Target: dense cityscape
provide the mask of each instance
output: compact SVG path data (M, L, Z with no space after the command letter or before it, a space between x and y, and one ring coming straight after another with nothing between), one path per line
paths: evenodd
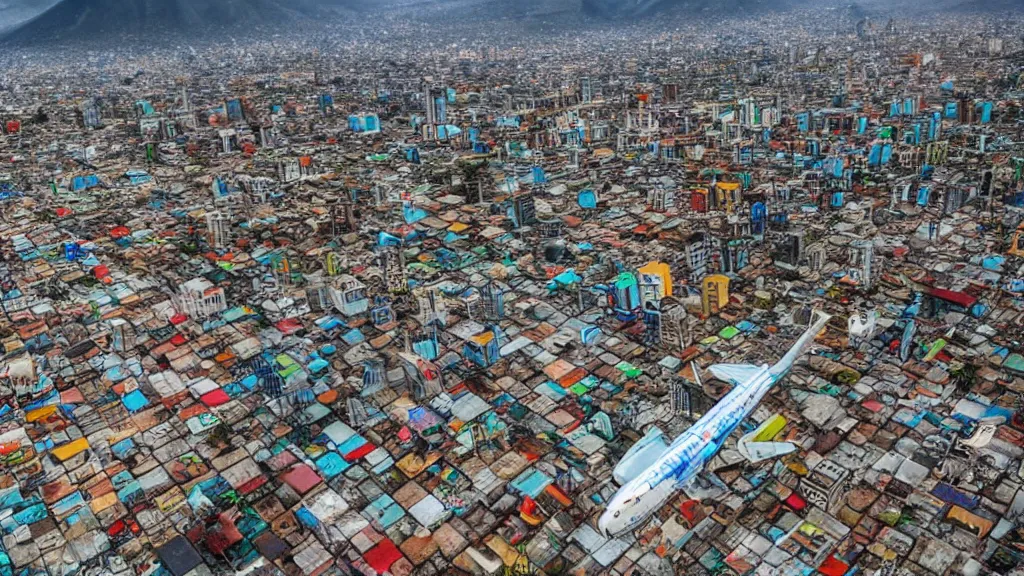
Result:
M0 576L141 576L570 575L945 576L1024 575L1024 10L887 11L872 5L793 2L772 7L738 1L711 8L682 3L535 0L505 7L477 1L385 2L378 11L332 2L267 3L256 16L186 2L104 13L111 0L66 1L0 11Z

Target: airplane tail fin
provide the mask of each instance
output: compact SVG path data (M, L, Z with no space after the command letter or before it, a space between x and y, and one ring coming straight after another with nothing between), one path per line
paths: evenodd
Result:
M819 310L815 310L812 315L810 325L788 352L771 368L770 373L776 378L780 377L788 371L799 357L803 354L831 318L831 316Z

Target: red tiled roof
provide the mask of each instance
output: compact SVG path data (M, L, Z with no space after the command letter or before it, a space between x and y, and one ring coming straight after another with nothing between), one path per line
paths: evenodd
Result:
M937 288L930 288L926 291L928 295L934 297L950 302L965 308L969 308L977 302L976 298L962 292L955 291Z

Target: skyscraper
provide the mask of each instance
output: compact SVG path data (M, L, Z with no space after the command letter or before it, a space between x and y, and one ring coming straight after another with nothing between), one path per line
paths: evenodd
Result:
M133 349L136 344L136 335L133 326L126 320L119 318L115 318L111 320L111 327L113 348L120 352L125 352Z
M231 237L231 220L230 215L219 211L216 211L206 214L208 238L209 242L216 248L225 248L230 241Z
M692 416L692 409L690 393L688 388L682 380L677 378L670 381L669 386L669 400L671 413L676 414Z
M446 124L448 122L447 113L447 99L446 90L425 86L423 91L426 119L423 125L423 136L427 139L436 139L438 133L437 126Z
M83 123L86 128L97 128L101 126L101 119L99 107L95 100L90 100L82 105L82 119Z

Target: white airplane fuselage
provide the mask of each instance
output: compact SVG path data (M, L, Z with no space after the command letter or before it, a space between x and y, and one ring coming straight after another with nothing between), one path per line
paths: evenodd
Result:
M726 396L692 426L673 441L668 450L650 467L621 488L612 499L599 524L606 534L616 536L635 528L663 505L668 498L695 476L718 451L726 439L750 412L755 408L774 382L770 377L768 365L763 365L760 377L746 385L734 387Z
M825 316L812 325L781 360L774 365L736 367L743 380L735 382L731 391L687 430L678 436L659 458L619 489L598 521L598 527L608 537L618 536L638 527L656 511L678 490L694 477L716 454L729 436L756 407L776 382L784 376L805 346L811 342L829 318Z

